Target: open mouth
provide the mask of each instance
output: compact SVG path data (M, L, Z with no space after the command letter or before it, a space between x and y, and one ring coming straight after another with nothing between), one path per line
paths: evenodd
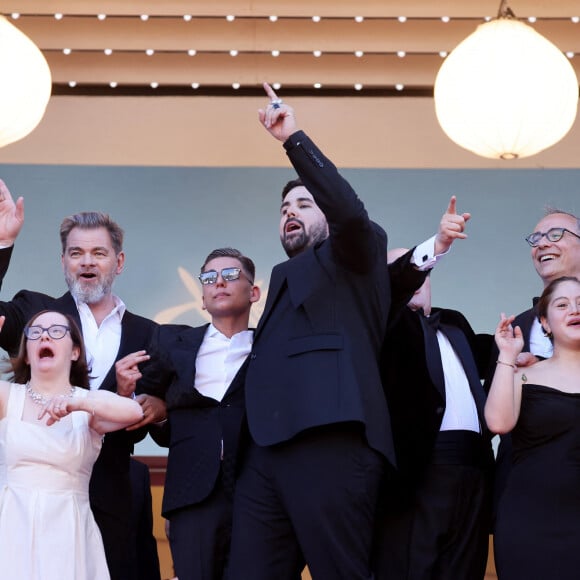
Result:
M88 273L82 273L80 276L80 278L85 279L92 279L97 277L95 273L90 273L86 272Z
M539 260L540 263L544 263L544 262L553 260L557 258L557 256L553 254L548 254L540 257Z
M48 358L52 358L54 357L54 353L50 347L46 346L40 349L39 354L39 358L41 359Z
M285 226L285 231L286 233L290 233L301 229L301 224L297 221L291 220L293 221L288 221Z

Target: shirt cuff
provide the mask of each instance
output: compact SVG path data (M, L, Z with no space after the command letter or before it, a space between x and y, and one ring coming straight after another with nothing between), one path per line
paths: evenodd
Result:
M417 268L420 271L431 270L439 260L443 258L450 250L448 250L442 254L434 255L435 249L435 240L436 236L435 235L417 246L414 250L411 261Z

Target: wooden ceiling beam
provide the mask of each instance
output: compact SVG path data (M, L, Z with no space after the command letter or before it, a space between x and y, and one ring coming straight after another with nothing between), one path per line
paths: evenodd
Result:
M232 50L266 52L273 50L297 52L310 52L314 50L337 52L353 52L357 50L381 53L393 53L399 51L422 53L437 53L451 50L462 40L476 29L477 24L464 20L457 20L446 23L440 21L418 20L401 23L397 21L369 20L359 23L349 20L313 22L309 20L280 20L276 22L265 20L238 19L231 23L221 19L197 19L187 22L182 19L160 19L143 22L137 19L108 19L102 22L81 17L72 17L57 21L50 17L20 18L17 27L32 39L43 50L54 50L68 48L75 50L101 50L105 48L130 51L152 49L160 51L185 51L192 49L203 51L227 51ZM553 40L557 39L560 50L580 52L580 26L568 21L539 21L534 26L538 32Z
M366 17L396 18L401 15L410 18L437 18L445 15L454 18L482 18L486 16L497 16L500 0L481 0L477 2L462 0L388 0L358 0L354 2L339 2L333 0L240 0L147 0L136 2L132 0L25 0L0 0L0 13L7 14L15 12L23 14L35 14L96 15L102 13L112 16L118 16L147 14L153 16L180 16L187 14L202 16L224 16L231 14L238 16L268 16L274 14L280 16L309 17L316 15L323 17L352 17L359 15ZM542 0L510 0L509 5L518 17L562 18L580 14L579 0L560 0L549 2Z
M326 86L352 88L355 83L376 87L393 87L398 83L420 87L431 86L441 62L440 58L432 56L413 56L403 60L395 56L373 55L357 58L353 55L324 55L318 59L308 55L282 55L274 60L270 55L246 54L233 58L223 54L202 54L192 58L185 55L173 55L161 54L148 57L143 54L131 55L119 53L107 57L97 53L74 53L66 57L60 53L48 54L48 61L53 74L53 83L64 83L74 81L81 83L108 83L112 81L129 84L148 84L153 81L167 85L189 85L195 82L205 85L230 86L236 81L243 86L260 86L264 81L278 82L285 86L311 87L318 82Z

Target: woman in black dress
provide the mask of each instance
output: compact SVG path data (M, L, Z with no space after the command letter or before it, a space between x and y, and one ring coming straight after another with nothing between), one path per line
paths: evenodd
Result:
M499 580L578 580L580 576L580 279L563 276L546 287L538 304L538 315L544 331L554 344L553 357L518 370L514 361L524 345L520 327L511 328L512 317L502 315L495 336L499 351L496 370L485 409L486 420L491 431L500 434L512 431L513 449L513 467L498 509L494 543L497 572Z

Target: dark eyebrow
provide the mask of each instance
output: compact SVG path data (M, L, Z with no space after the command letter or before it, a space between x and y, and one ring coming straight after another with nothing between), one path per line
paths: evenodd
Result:
M106 247L102 246L98 246L90 249L89 251L93 252L96 251L102 251L107 252L110 250ZM74 251L84 251L82 247L76 246L70 246L67 248L67 252Z
M307 202L314 203L314 201L312 198L304 197L299 197L294 201L299 202ZM290 205L290 202L286 201L284 201L281 206L281 209L285 207Z

